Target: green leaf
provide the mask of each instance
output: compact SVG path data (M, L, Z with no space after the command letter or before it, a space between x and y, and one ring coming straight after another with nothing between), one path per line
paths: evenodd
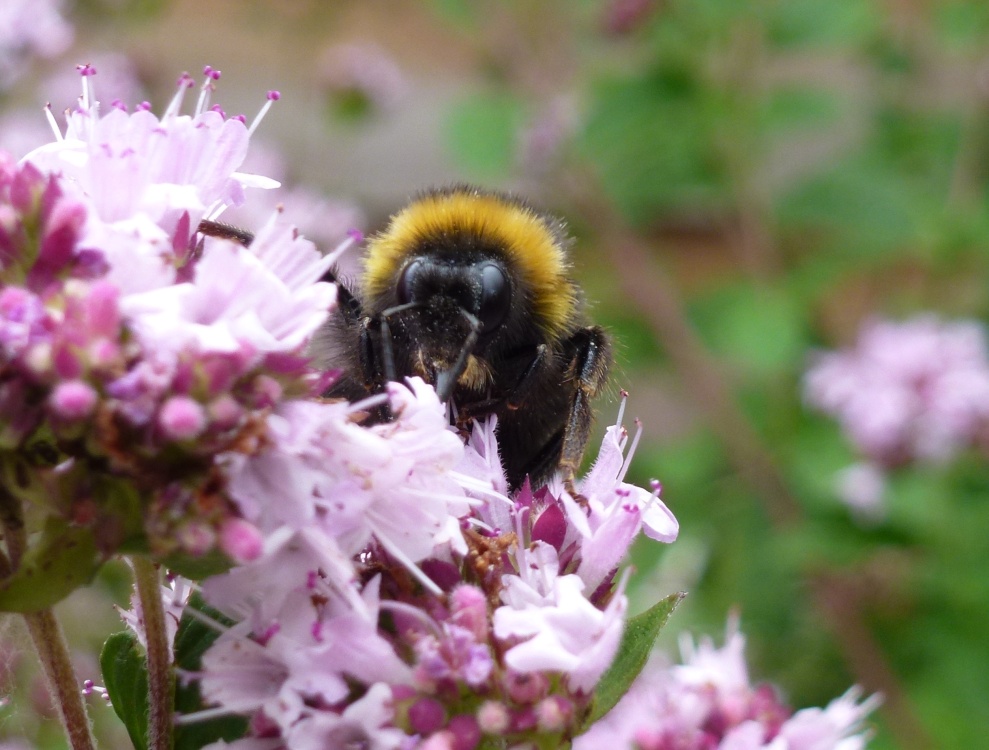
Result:
M40 536L35 539L24 556L18 569L10 576L0 582L0 611L33 612L51 607L79 587L90 582L103 562L91 530L72 526L63 520L52 517L48 520Z
M125 726L136 750L146 750L147 745L148 697L148 680L144 650L131 632L120 632L110 636L105 643L100 656L101 672L114 710Z
M202 656L219 636L218 631L189 614L193 608L223 625L233 624L219 612L207 606L197 593L191 599L184 612L177 631L174 644L175 662L180 670L195 673L200 671ZM248 720L242 716L230 715L208 720L176 726L174 750L196 750L219 740L230 741L243 737L248 729ZM184 685L182 680L178 680L176 686L175 710L180 714L191 714L204 708L197 681L191 681Z
M207 577L227 572L232 566L232 561L223 553L215 549L206 554L197 556L181 553L175 553L160 561L168 570L195 581L200 581Z
M628 690L645 665L661 630L681 600L685 597L685 593L675 593L664 599L645 612L629 620L626 624L616 659L603 676L596 689L592 705L592 709L584 728L588 727L608 713Z

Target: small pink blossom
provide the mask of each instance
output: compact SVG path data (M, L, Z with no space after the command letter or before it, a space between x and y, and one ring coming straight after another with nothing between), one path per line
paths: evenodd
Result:
M85 418L91 414L98 400L98 395L91 386L81 380L69 380L57 385L49 398L50 407L57 417L68 420L77 420Z
M241 518L233 517L224 522L220 529L219 536L219 546L232 560L238 563L245 563L257 559L263 552L264 539L259 529L249 522Z
M199 436L206 424L206 416L202 405L193 399L185 396L172 396L163 403L158 414L158 425L167 438L174 440L189 440Z

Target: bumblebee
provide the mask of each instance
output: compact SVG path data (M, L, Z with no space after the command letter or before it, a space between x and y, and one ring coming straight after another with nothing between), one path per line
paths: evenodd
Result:
M327 279L338 283L338 308L313 342L320 366L343 368L343 373L326 395L357 399L381 390L385 383L416 374L435 386L440 399L450 403L456 424L465 430L473 419L496 414L501 460L511 489L518 489L527 477L538 487L559 470L569 484L579 466L588 439L592 416L590 401L604 385L613 355L609 338L601 328L587 323L581 290L571 277L568 253L571 242L561 221L538 211L515 196L459 185L422 193L392 217L384 229L369 239L363 272L355 285L331 271ZM234 233L207 227L202 232L244 240Z

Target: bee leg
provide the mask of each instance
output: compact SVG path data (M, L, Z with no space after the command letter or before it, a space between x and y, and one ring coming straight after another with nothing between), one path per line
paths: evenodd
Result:
M436 375L436 390L440 401L446 403L452 394L458 380L466 368L469 357L473 350L478 338L481 325L477 317L465 310L460 311L470 325L471 329L462 347L454 364Z
M382 315L379 321L379 326L381 349L382 368L385 382L393 382L397 380L397 372L395 364L393 344L391 332L386 315Z
M417 303L407 303L386 309L379 314L375 320L380 339L380 345L382 372L385 382L396 382L398 378L394 355L393 339L388 319L392 316L417 306Z
M550 364L549 349L545 344L540 344L536 349L535 355L529 363L505 404L508 409L514 411L524 404L533 391L533 386L539 382L538 374Z
M575 381L567 420L564 426L559 464L561 475L568 491L574 495L573 480L581 462L590 433L592 414L590 402L605 383L612 359L610 340L600 327L587 327L576 332L567 343L567 348L573 354L567 371L570 379Z

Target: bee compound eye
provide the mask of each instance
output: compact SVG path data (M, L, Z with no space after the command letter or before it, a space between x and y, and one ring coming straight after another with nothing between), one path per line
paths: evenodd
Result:
M491 333L505 318L510 307L511 299L511 287L508 279L503 269L497 264L488 262L481 265L478 269L481 285L481 294L478 315L483 333Z
M405 304L414 301L414 290L417 277L424 266L424 262L420 259L415 259L404 267L399 277L396 290L398 303Z

